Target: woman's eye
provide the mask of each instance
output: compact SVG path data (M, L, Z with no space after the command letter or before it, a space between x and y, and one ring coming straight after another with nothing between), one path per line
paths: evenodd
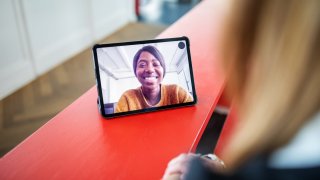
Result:
M146 64L145 63L141 63L137 66L141 68L142 68L146 66Z
M153 63L154 68L155 67L160 66L160 63Z

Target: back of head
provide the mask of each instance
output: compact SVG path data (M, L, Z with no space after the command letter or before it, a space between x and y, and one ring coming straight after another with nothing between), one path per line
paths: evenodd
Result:
M307 2L299 0L288 0L284 1L274 0L244 0L242 1L235 1L229 18L227 22L223 41L222 54L227 74L227 87L234 100L239 112L239 121L229 142L223 154L223 158L229 165L233 169L251 157L260 154L269 153L288 142L310 117L319 112L320 106L320 23L320 0L311 0Z

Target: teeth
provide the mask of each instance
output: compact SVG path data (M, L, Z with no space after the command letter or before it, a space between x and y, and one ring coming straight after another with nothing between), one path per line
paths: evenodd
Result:
M156 79L156 77L145 77L145 79L149 80L154 79Z

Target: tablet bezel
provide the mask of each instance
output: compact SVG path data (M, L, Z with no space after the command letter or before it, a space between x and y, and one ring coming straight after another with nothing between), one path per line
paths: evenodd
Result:
M94 65L94 69L96 77L96 84L98 92L98 102L97 100L99 110L103 117L110 118L134 114L150 112L175 108L195 105L197 102L197 98L194 80L192 64L190 50L190 46L189 39L184 36L182 37L168 38L138 41L124 42L115 43L101 44L95 44L92 49ZM192 90L193 100L192 102L182 103L158 107L154 107L136 110L124 112L108 114L105 113L104 102L102 92L101 82L100 75L98 60L97 49L99 48L112 47L121 46L132 45L145 44L154 43L171 42L174 41L185 41L188 59L189 70Z

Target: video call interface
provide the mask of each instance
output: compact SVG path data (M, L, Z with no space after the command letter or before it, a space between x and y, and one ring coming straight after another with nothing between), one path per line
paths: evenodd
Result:
M100 81L103 103L105 114L110 114L140 110L151 108L187 103L192 102L194 98L192 73L191 75L190 70L189 57L186 42L183 40L162 42L142 44L126 45L107 47L101 47L96 49L98 63L99 67Z

